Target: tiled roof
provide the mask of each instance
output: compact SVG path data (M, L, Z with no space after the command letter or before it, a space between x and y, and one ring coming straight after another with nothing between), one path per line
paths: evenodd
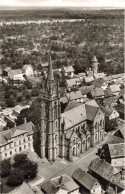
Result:
M113 112L115 109L111 106L105 106L105 107L101 105L100 107L103 112L104 112L106 117L110 117L110 116Z
M80 102L70 101L69 101L65 108L64 112L68 111L82 104Z
M70 100L74 100L81 99L83 97L81 91L73 91L69 93L66 93L66 97Z
M72 87L72 86L76 85L77 82L80 82L80 79L78 78L74 78L72 79L68 79L67 78L66 83L68 87Z
M123 123L122 126L120 126L116 133L113 135L118 136L116 135L120 133L124 139L125 137L125 123Z
M99 107L92 106L85 104L87 117L88 120L93 121L93 119L94 119L96 115L98 110L99 110Z
M100 107L99 106L95 100L90 100L84 104L92 106L96 107Z
M14 69L16 70L12 70L12 74L15 75L22 74L22 70L20 69Z
M91 191L94 185L97 181L95 178L88 173L83 171L82 169L78 168L79 169L75 170L72 176L77 182L84 186L84 187L90 191Z
M114 95L113 94L110 88L106 88L108 89L104 90L104 93L105 97L109 97Z
M83 104L79 106L68 111L61 114L62 119L62 123L63 123L63 119L65 119L65 128L67 129L77 124L82 122L83 121L87 119L86 114L85 105Z
M93 81L92 85L96 86L94 87L100 87L98 88L102 87L103 83L104 83L104 79L97 79Z
M120 92L120 90L121 90L119 86L114 84L115 85L110 85L110 88L113 93L116 92Z
M91 91L91 95L94 97L99 97L104 96L104 93L102 88L101 88L95 87L97 88L93 88Z
M64 104L68 103L68 100L66 96L60 98L60 102Z
M75 191L75 190L79 188L79 186L75 183L73 179L64 174L63 175L50 180L42 184L41 189L47 194L53 194L57 193L60 189L65 190L69 192Z
M124 148L125 144L123 143L119 143L115 144L108 144L109 148L109 150L111 158L118 157L124 157Z
M125 105L119 104L118 103L115 107L115 108L119 113L123 113L124 115Z
M66 73L70 72L74 72L74 68L71 66L66 66L68 67L63 67L63 68Z
M100 176L109 181L112 179L114 172L114 167L112 166L104 160L100 159L101 158L97 158L95 159L94 159L91 163L89 167L89 170L91 170Z
M36 130L32 122L27 122L27 123L17 126L7 130L1 132L0 145L2 145L8 142L9 139L10 141L12 137L15 137L19 135L23 134L27 132L29 136L30 135L33 134Z
M9 72L11 69L11 67L6 67L4 70L4 71Z
M84 79L86 83L91 82L95 79L94 78L93 76L88 76L84 78Z
M13 194L29 194L27 193L31 194L35 194L34 193L30 187L26 182L23 182L23 184L10 192L8 193Z
M109 144L123 143L124 143L124 140L121 138L114 135L109 134L106 140L106 143Z
M26 67L31 67L32 69L32 65L28 64L25 64L22 69L25 70L28 68Z
M93 86L85 86L78 89L81 91L82 95L84 95L88 93L92 90Z

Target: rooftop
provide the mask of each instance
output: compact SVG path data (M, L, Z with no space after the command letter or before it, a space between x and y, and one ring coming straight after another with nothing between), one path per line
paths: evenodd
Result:
M66 73L70 72L74 72L74 68L71 66L66 66L68 67L63 67L63 68Z
M78 168L78 169L74 171L73 175L72 175L75 180L82 185L87 189L88 189L90 192L96 182L98 181L92 176L88 173L83 171L82 169Z
M124 148L125 144L123 143L119 143L115 144L108 144L109 148L109 150L111 158L120 157L124 157Z

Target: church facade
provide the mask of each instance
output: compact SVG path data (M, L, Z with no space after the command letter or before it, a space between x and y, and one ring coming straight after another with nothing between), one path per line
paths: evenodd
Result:
M52 65L51 61L51 57L50 55L47 80L43 83L43 90L41 100L41 127L40 132L41 146L40 144L41 158L46 157L50 162L55 160L59 157L69 159L67 160L72 161L74 157L78 156L86 151L89 147L93 147L104 139L105 120L105 116L98 105L94 99L84 104L80 104L80 105L61 114L60 96L59 85L55 82L54 78Z

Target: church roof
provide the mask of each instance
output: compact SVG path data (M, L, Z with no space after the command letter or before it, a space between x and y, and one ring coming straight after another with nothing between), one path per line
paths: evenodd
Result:
M82 104L80 102L70 101L69 101L64 110L64 112L68 111Z
M87 105L85 105L86 109L87 119L91 121L93 121L93 120L95 117L99 108L100 107L97 107L85 104Z
M85 105L81 104L83 105L81 105L66 112L62 113L62 122L64 117L65 121L65 127L66 129L70 128L75 125L82 122L83 121L87 119L86 114Z

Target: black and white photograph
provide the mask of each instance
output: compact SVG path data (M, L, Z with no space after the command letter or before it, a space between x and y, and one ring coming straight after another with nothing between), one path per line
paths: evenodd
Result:
M125 32L125 0L4 0L0 2L0 193L3 194L125 194L125 95L124 91L125 87L124 54Z

